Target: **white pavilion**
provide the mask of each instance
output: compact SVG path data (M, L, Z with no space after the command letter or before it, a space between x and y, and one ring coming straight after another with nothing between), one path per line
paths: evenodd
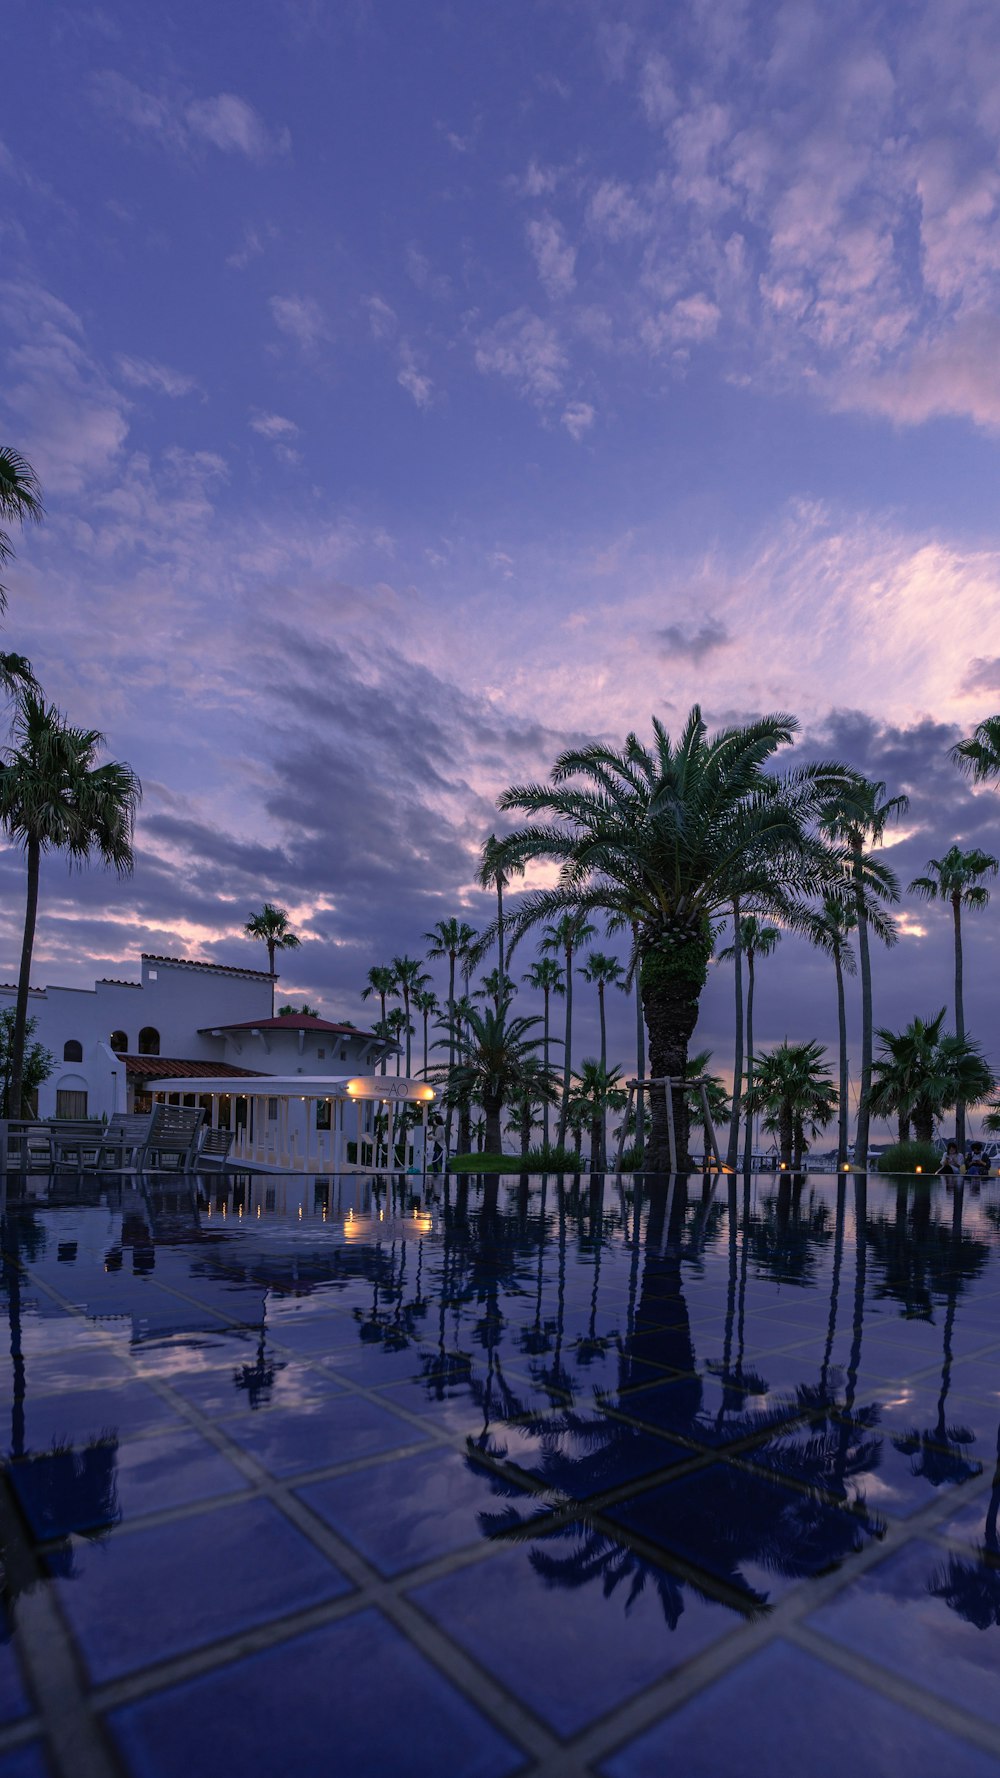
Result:
M428 1120L436 1091L425 1081L390 1075L348 1076L278 1074L236 1076L230 1074L217 1077L194 1076L149 1084L153 1102L194 1103L204 1107L211 1129L226 1129L235 1133L230 1159L256 1168L283 1173L321 1173L399 1171L423 1171L427 1163ZM418 1121L403 1113L410 1104L420 1108Z

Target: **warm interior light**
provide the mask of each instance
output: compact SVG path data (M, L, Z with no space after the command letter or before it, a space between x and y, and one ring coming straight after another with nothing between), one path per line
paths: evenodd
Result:
M916 1165L915 1172L919 1174L922 1173L922 1165Z

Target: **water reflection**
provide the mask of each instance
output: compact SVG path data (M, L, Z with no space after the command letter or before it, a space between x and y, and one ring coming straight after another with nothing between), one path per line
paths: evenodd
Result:
M107 1537L119 1519L120 1422L100 1420L81 1437L31 1444L27 1412L35 1386L43 1403L59 1400L58 1365L45 1377L24 1334L58 1333L69 1365L80 1329L126 1330L127 1353L209 1413L273 1420L278 1444L287 1413L320 1428L333 1384L397 1402L459 1436L484 1493L469 1533L526 1545L538 1581L555 1590L594 1586L626 1607L643 1592L657 1595L665 1624L678 1625L688 1588L756 1616L793 1582L835 1568L937 1492L980 1475L978 1420L956 1379L963 1304L998 1287L996 1206L935 1185L790 1175L764 1181L712 1176L639 1183L555 1178L533 1181L238 1178L103 1186L60 1180L49 1197L8 1204L3 1219L3 1288L10 1330L10 1438L5 1474L37 1545L62 1539L63 1572L72 1572L70 1532ZM999 1468L976 1560L953 1558L933 1586L969 1622L997 1623ZM935 1394L924 1419L897 1417L926 1387L928 1339L936 1342ZM301 1468L336 1464L329 1440ZM874 1333L879 1362L865 1357Z

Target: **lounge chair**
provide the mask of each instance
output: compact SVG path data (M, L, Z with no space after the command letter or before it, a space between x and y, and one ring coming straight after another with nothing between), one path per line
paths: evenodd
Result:
M145 1138L136 1149L135 1166L137 1172L148 1170L190 1172L194 1165L205 1114L203 1109L160 1104L155 1106Z
M145 1144L152 1125L153 1113L118 1113L111 1118L102 1136L93 1161L89 1164L87 1170L123 1172L131 1168L136 1152Z
M205 1162L224 1167L226 1163L235 1138L234 1132L219 1128L215 1130L204 1129L194 1162L195 1167L199 1167Z
M104 1127L99 1120L67 1120L53 1120L50 1125L51 1135L52 1161L55 1169L73 1169L79 1172L86 1165L88 1158L95 1154L104 1132Z

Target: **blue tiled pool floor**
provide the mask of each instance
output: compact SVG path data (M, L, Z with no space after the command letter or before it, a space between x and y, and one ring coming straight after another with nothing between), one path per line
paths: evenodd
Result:
M1000 1188L964 1198L934 1185L836 1179L577 1183L385 1184L356 1178L316 1181L29 1182L4 1200L0 1427L6 1461L0 1491L0 1778L273 1778L273 1773L495 1778L510 1774L780 1778L874 1778L897 1766L920 1778L1000 1778Z

